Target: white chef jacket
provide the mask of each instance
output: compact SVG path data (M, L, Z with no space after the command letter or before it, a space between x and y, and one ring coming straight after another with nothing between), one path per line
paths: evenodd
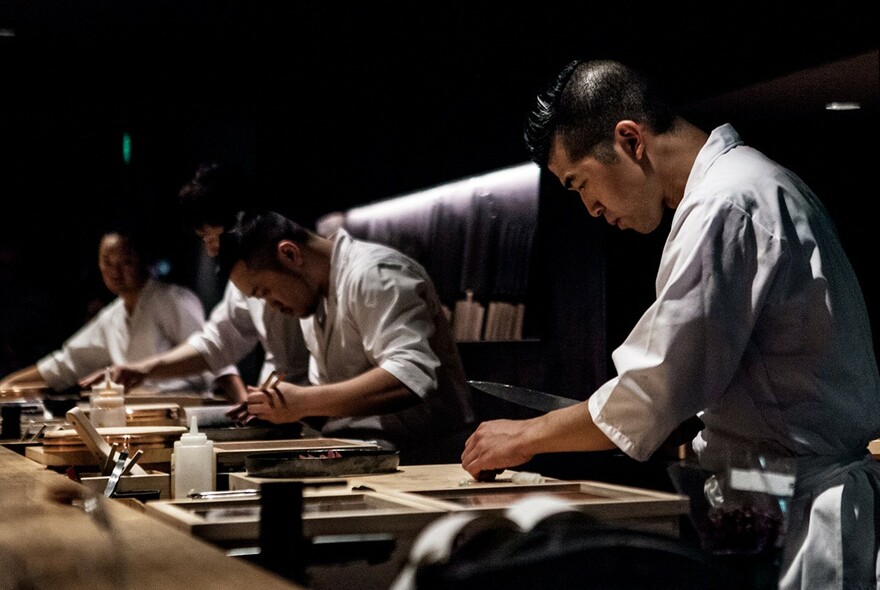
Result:
M458 462L466 439L475 427L470 391L449 323L444 314L433 283L422 266L407 256L386 246L354 239L342 228L336 234L331 258L328 294L318 312L301 321L306 344L311 352L310 380L317 384L337 382L353 378L375 367L381 367L393 375L423 400L421 404L393 414L329 419L321 432L326 436L385 440L401 450L401 462Z
M856 528L845 524L860 512L860 531L873 534L873 504L880 501L880 471L875 461L864 461L868 442L880 435L880 383L867 312L860 288L828 214L816 196L798 177L743 143L731 125L715 128L695 161L663 251L656 282L657 298L613 356L618 376L606 383L588 400L595 424L622 450L636 459L646 460L678 423L700 412L706 427L693 444L702 464L715 471L723 470L727 449L743 449L798 459L797 494L786 537L785 588L846 588L842 577L843 547ZM818 529L817 507L831 514L832 536L801 546L809 528ZM861 543L872 563L857 563L858 575L871 580L876 549L872 542ZM811 502L826 491L836 495L837 501Z
M132 313L127 314L122 298L114 299L64 343L61 348L39 360L37 366L40 374L50 387L59 391L75 386L79 380L88 374L110 365L134 362L165 351L175 347L200 328L205 320L204 308L195 293L183 286L162 282L151 278L145 283ZM200 375L185 379L146 380L143 385L165 391L189 391L208 392L212 386L213 376L206 372Z
M299 319L282 313L266 305L263 300L246 296L230 282L227 282L223 298L214 308L201 330L187 340L204 358L212 370L217 371L228 365L234 365L246 357L258 344L262 345L265 354L259 381L263 382L274 369L287 371L286 381L297 383L307 383L309 353L304 343Z

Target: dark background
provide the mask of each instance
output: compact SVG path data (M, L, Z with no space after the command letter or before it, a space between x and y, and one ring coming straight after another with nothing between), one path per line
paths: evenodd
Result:
M5 0L0 5L0 180L3 262L0 308L7 369L33 362L81 325L87 300L102 292L95 261L100 230L120 218L135 217L154 227L175 279L188 282L186 259L199 245L176 224L173 198L199 162L215 158L244 166L258 175L279 198L277 208L308 225L324 214L526 161L521 125L535 93L571 58L619 58L665 80L674 98L708 129L731 118L748 141L795 169L826 198L864 283L874 249L868 207L876 203L877 60L852 74L833 65L849 57L877 51L877 23L873 2L838 2L821 9L801 3L577 3L577 9L548 1L536 4L431 2L315 3L223 0L76 2ZM872 103L856 115L834 119L803 101L816 97L816 85L772 86L774 79L830 65L831 78L820 80L821 89L847 91L867 83ZM617 279L623 288L650 298L656 237L621 236L618 248L653 247L628 278ZM132 137L131 162L122 159L122 134Z

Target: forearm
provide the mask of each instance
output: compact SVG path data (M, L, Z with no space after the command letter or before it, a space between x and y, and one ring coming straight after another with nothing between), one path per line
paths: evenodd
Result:
M246 402L248 393L247 388L239 374L227 374L218 377L215 381L215 389L217 390L232 403L239 403Z
M524 464L537 454L560 452L609 450L616 447L593 422L587 402L582 403L551 412L530 420L493 420L482 423L466 442L462 457L462 466L476 479L490 479L503 469Z
M419 402L420 398L391 374L383 369L376 367L352 379L330 384L310 386L302 388L303 395L302 399L304 416L358 416L385 413L402 410Z
M35 365L23 368L8 375L0 381L0 389L8 389L25 384L38 384L45 385L47 384Z
M156 379L189 376L209 370L207 362L197 350L186 342L164 353L134 364L139 369L144 372L144 376Z
M616 448L614 444L594 423L588 407L588 401L576 405L553 411L528 421L522 441L523 445L530 455L552 452L587 451L598 451Z

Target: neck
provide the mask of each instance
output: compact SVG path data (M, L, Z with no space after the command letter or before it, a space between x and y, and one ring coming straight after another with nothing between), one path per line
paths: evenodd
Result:
M329 290L330 272L330 265L334 243L332 239L320 237L313 237L305 246L311 255L305 257L306 265L306 272L312 277L320 293L325 296Z
M662 161L662 165L655 168L664 171L661 176L661 181L664 185L665 203L670 208L676 208L683 198L686 184L698 154L708 139L707 133L683 119L679 118L670 132L659 136L655 136L655 154L658 160Z
M119 293L118 297L123 300L125 309L128 314L132 313L137 303L141 292L146 284L146 280L145 280L139 284L137 288L128 290L124 292Z

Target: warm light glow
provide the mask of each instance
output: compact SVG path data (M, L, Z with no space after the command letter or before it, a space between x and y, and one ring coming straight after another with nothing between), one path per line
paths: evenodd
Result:
M533 194L537 195L539 188L539 168L530 162L476 176L459 180L412 193L350 209L346 214L346 218L351 221L366 219L385 219L397 216L411 214L429 207L431 202L441 199L450 199L468 201L475 195L484 196L483 186L491 187L497 190L508 185L515 187L534 185ZM505 192L503 188L496 196L503 198Z
M861 104L857 102L847 101L833 101L825 104L825 109L831 111L842 111L857 110L861 108Z

